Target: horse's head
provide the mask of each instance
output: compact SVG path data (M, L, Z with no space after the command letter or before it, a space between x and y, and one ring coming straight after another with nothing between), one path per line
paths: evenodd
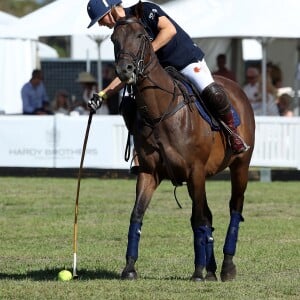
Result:
M152 45L142 23L135 17L128 18L123 18L117 21L111 39L114 45L115 60L116 66L116 72L121 81L130 84L135 84L140 76L144 76L144 71L149 63L151 62L151 57Z

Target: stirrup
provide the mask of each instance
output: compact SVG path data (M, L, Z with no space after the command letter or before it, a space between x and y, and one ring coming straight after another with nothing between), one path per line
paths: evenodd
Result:
M244 140L236 133L232 131L233 132L229 135L228 140L229 145L234 155L240 154L246 152L250 149L250 146L246 144ZM231 139L237 139L242 143L235 143L235 145L234 146L232 142L231 144Z

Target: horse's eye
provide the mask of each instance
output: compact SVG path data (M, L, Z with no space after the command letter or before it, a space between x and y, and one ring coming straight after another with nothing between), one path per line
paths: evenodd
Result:
M140 39L143 37L143 34L141 33L137 35L137 38Z

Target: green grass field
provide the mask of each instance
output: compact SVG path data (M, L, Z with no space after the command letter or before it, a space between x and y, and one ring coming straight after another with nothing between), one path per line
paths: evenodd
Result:
M189 281L193 271L193 251L192 232L190 226L191 202L184 187L178 189L178 197L183 209L178 208L173 196L173 186L168 182L164 182L156 192L145 216L140 245L140 254L137 266L140 278L136 281L120 281L119 276L124 266L129 218L134 200L135 180L123 180L83 179L81 183L78 223L78 268L79 280L67 282L57 282L57 274L62 268L72 269L73 257L73 231L74 213L77 179L37 178L23 178L1 177L0 210L0 299L176 299L300 299L300 182L276 182L270 183L250 182L246 194L244 212L245 223L241 223L237 253L235 260L238 272L237 280L230 282L215 282L197 283ZM207 193L209 204L214 216L215 238L215 249L219 272L222 260L222 247L229 219L228 212L228 200L230 196L230 183L223 181L207 181Z

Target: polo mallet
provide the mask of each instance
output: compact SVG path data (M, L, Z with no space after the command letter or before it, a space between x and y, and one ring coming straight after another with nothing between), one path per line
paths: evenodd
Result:
M83 165L84 158L88 139L89 132L93 114L95 112L91 110L89 114L88 122L85 135L82 152L81 157L80 166L78 174L77 189L75 205L74 229L73 234L73 279L74 279L78 278L77 271L77 246L78 226L77 220L78 216L78 206L79 200L80 184Z

